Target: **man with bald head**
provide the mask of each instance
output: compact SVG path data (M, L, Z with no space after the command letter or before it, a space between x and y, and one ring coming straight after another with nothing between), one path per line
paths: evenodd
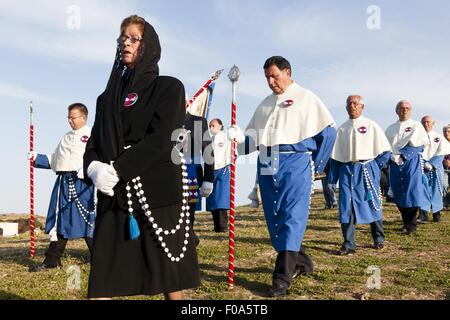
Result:
M433 215L433 222L440 222L440 212L443 208L444 182L444 171L443 162L445 155L450 154L450 144L442 135L432 130L435 123L431 116L427 115L422 118L421 122L427 133L429 145L425 147L423 154L424 170L427 183L427 188L424 189L424 195L427 201L425 201L421 207L418 222L426 223L429 221L428 216L428 212L431 211Z
M339 218L344 240L338 255L345 255L354 254L356 249L355 236L355 224L370 224L375 249L383 249L385 237L382 219L382 197L380 185L381 175L381 170L390 159L391 152L391 146L384 133L377 123L363 116L364 102L361 96L357 95L347 97L346 108L349 119L338 128L336 142L331 156L328 180L329 184L336 184L339 180Z
M401 213L404 226L404 232L409 235L413 235L416 233L417 221L417 212L426 200L424 197L424 184L422 162L422 153L425 146L429 144L427 134L420 122L411 119L411 104L405 100L401 100L396 107L396 111L399 120L386 129L386 135L392 147L392 155L389 164L389 194L394 200Z

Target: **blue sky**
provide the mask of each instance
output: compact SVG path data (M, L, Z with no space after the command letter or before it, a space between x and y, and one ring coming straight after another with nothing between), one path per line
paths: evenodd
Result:
M410 100L413 107L413 117L418 120L424 113L435 117L437 132L450 121L449 105L450 69L449 18L450 2L446 1L319 1L267 1L263 0L165 1L76 1L24 0L19 1L1 1L0 6L0 94L2 111L0 177L0 213L25 213L28 209L28 164L26 157L28 146L28 100L33 99L35 105L36 149L43 154L52 152L63 134L70 129L66 121L67 105L76 101L84 102L92 113L90 120L92 124L96 98L105 87L115 53L115 43L121 19L135 13L144 16L157 29L162 45L161 74L172 75L182 80L190 97L215 70L225 68L225 73L217 82L211 117L219 117L229 124L230 112L231 85L226 75L233 64L240 66L241 77L238 83L238 124L244 128L259 102L270 93L263 75L262 66L266 58L273 55L282 55L289 59L293 68L293 78L301 85L315 92L327 104L338 125L346 119L345 98L354 93L364 96L366 104L365 115L376 121L384 128L396 120L394 106L401 98ZM237 204L245 204L252 187L255 172L254 157L239 159L237 178ZM50 171L36 170L36 212L45 215L55 176ZM371 30L366 26L372 15L366 11L373 4L380 9L380 29ZM67 26L73 17L72 5L80 10L80 28L71 29Z

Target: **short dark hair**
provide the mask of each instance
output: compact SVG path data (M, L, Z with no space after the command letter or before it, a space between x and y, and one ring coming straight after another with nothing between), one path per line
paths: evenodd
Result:
M75 109L78 109L87 119L88 115L88 110L86 106L84 104L80 103L76 102L78 103L74 103L70 105L69 104L68 110L69 112Z
M268 58L265 63L263 69L265 70L269 68L274 65L276 66L282 71L286 69L292 70L291 67L291 66L288 60L281 56L273 56L269 58Z
M210 126L213 122L216 122L220 125L222 126L222 131L224 128L223 129L223 124L221 120L222 119L214 118L216 119L212 119L209 123Z

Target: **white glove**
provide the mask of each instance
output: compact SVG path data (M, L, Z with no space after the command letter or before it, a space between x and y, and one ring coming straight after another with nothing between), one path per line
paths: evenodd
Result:
M184 150L185 147L188 141L189 136L191 132L190 130L183 129L177 137L176 148L180 151Z
M77 177L80 179L84 179L84 175L83 168L79 169L77 173Z
M203 197L207 197L212 193L213 189L213 183L205 181L204 181L200 189L200 193L202 196Z
M259 206L258 192L258 188L256 187L255 186L252 190L252 192L248 195L248 199L252 201L251 202L250 207L253 208L258 208Z
M38 154L38 153L34 151L31 151L27 153L27 159L29 160L33 160L33 162L36 158Z
M49 233L50 238L50 242L57 242L58 240L56 226L52 228Z
M93 182L96 188L101 192L109 196L115 195L113 189L119 180L117 173L113 166L108 164L97 161L93 161L89 166L87 172L88 176Z
M243 143L245 140L245 136L240 128L236 125L228 128L228 139L231 141L235 140L238 143Z
M434 167L432 166L430 162L425 162L424 165L424 169L427 171L432 171Z
M387 195L392 198L394 197L394 194L392 188L389 188L388 191Z

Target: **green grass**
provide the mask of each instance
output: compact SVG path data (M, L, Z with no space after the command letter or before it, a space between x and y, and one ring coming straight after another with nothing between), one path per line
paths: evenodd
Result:
M362 299L390 300L395 299L448 299L450 295L450 275L449 271L450 255L450 219L448 210L443 212L441 223L419 224L417 236L407 236L400 233L401 219L396 207L389 203L384 206L384 223L386 235L386 247L380 251L373 250L369 225L357 226L357 252L355 256L340 257L335 254L341 245L342 237L336 210L323 210L323 195L316 192L313 199L308 229L305 235L304 243L315 264L315 273L295 279L288 295L280 299L333 299L337 300ZM212 231L212 219L209 213L197 213L195 229L201 241L198 251L202 285L198 288L184 292L187 299L237 299L247 300L268 299L265 292L269 288L276 255L270 243L262 211L241 206L236 213L235 289L230 292L227 288L228 266L228 233L217 234ZM38 273L28 273L29 266L42 261L48 244L47 235L38 235L36 258L29 259L29 241L27 233L18 237L0 239L0 299L85 299L89 272L88 253L83 240L69 241L63 260L64 268ZM78 265L81 270L81 285L79 290L66 290L68 275L66 271L69 265ZM365 272L369 266L378 266L381 271L381 289L367 289L367 281L370 274ZM162 295L151 297L137 296L126 299L163 299Z

